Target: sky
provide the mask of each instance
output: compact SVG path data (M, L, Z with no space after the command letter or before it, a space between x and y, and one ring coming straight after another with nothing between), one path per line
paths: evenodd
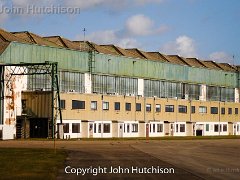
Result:
M174 54L186 57L194 57L203 60L213 60L217 62L224 62L240 66L240 0L0 0L0 27L10 32L23 31L27 31L44 36L60 35L71 40L86 40L101 44L114 44L123 48L136 48L146 51L157 51L166 54Z

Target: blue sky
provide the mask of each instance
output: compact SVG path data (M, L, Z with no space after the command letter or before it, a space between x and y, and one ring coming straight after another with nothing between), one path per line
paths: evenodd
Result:
M114 44L124 48L137 48L147 51L159 51L166 54L176 54L186 57L194 57L205 60L212 60L240 65L240 0L87 0L0 0L0 19L1 27L9 31L28 31L45 36L56 35L60 35L71 40L84 40L83 29L87 29L85 39L91 41L101 44ZM14 8L22 8L25 10L33 5L44 9L42 13L37 13L29 12L20 13L12 12ZM53 7L73 9L77 7L80 11L64 13L54 12ZM45 12L46 8L51 11Z

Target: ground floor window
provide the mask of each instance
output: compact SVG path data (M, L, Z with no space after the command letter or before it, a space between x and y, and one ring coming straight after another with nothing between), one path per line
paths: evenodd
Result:
M110 123L104 123L103 126L103 133L110 133Z
M206 124L206 131L209 131L209 124Z
M157 132L163 132L163 124L157 124Z
M227 130L227 124L223 124L223 132L226 132Z
M185 132L185 124L180 124L180 132Z
M63 127L64 133L69 133L69 123L64 123Z
M80 123L72 123L72 133L80 133Z
M133 125L132 123L132 132L138 132L138 124L134 123Z
M219 127L218 124L215 124L214 127L214 132L218 132L219 131Z

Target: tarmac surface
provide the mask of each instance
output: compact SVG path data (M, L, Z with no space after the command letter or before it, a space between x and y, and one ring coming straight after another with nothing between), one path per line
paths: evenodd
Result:
M65 167L60 169L57 179L142 179L239 179L240 175L240 139L222 139L220 140L140 140L133 140L125 141L117 140L113 141L107 140L99 141L83 141L79 140L75 141L56 141L56 148L67 150L68 154L65 163ZM54 148L54 144L53 141L31 141L0 141L0 147L46 148ZM164 174L160 171L162 170L170 173ZM111 172L113 168L114 173Z

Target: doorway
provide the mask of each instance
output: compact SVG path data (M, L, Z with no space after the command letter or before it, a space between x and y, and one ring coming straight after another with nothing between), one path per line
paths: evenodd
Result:
M48 136L48 119L46 118L31 118L30 121L30 138L47 138Z
M121 124L123 123L119 124L119 137L121 137L122 139L123 135L123 124Z

